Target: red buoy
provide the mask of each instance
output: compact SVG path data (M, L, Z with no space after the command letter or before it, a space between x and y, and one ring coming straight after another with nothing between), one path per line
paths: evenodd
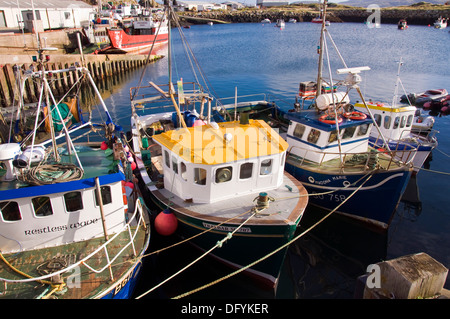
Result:
M108 147L107 143L104 141L101 143L101 150L106 150Z
M158 215L155 219L155 228L159 235L168 236L173 234L176 231L178 222L175 216L169 209L166 209L161 212Z

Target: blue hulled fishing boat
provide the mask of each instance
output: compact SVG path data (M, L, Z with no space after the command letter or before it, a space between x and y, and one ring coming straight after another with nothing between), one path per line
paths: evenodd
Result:
M351 90L356 90L361 98L363 106L367 106L358 85L361 81L360 72L371 70L367 66L350 68L345 63L334 42L331 41L343 63L344 67L336 72L345 76L345 80L333 81L330 64L328 60L328 70L329 76L326 80L322 74L324 56L328 57L326 36L331 37L323 21L320 36L318 72L317 81L301 82L299 92L293 109L282 108L274 102L259 102L255 104L242 102L224 106L228 113L237 112L248 112L251 118L267 118L267 122L273 127L279 129L280 135L287 139L289 146L286 158L285 170L303 184L310 195L310 204L341 214L385 230L389 225L397 206L409 180L413 167L412 162L417 150L413 147L406 149L391 149L391 152L369 145L369 139L374 123L373 119L364 113L354 110L354 106L350 104L349 94ZM326 0L323 12L326 17Z

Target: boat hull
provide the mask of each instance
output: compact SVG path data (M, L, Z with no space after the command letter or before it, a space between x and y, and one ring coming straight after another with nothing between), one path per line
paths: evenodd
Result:
M359 220L364 223L373 225L377 228L383 229L387 229L390 223L411 175L411 169L401 169L393 171L375 171L370 178L359 190L355 191L370 175L366 173L344 174L327 173L326 171L315 171L294 165L287 161L285 169L302 183L310 195L309 202L313 205L330 211L335 209L339 205L336 212ZM355 193L350 197L353 192Z
M142 261L137 262L128 274L124 275L118 283L111 287L101 299L131 299L133 295L136 286L142 269Z
M209 256L213 257L233 269L240 269L262 258L278 249L293 239L296 230L302 216L294 223L280 225L246 224L219 248L215 249ZM178 223L177 233L182 239L191 238L189 242L202 251L208 251L238 227L239 223L220 223L207 216L197 217L192 217L178 209L171 206L170 210L177 217ZM253 278L259 282L265 287L272 288L276 288L281 269L286 255L288 246L286 246L272 255L244 271L248 276ZM152 201L162 210L167 208L165 201L161 199L157 192L150 192Z
M153 46L160 46L168 43L168 33L163 33L156 35L129 35L125 33L122 29L108 29L108 35L110 39L111 44L111 48L108 48L109 51L114 51L126 53L137 53L142 52L149 49Z

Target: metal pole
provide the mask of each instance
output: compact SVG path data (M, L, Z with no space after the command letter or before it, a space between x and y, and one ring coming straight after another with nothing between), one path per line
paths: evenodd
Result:
M101 190L99 180L99 176L95 177L96 191L98 202L100 209L101 216L102 220L102 224L105 238L106 241L108 241L108 236L107 231L105 218L104 211L103 203L101 195Z

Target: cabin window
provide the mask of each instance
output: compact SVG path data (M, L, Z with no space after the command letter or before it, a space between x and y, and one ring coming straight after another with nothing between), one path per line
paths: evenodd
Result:
M352 138L356 129L356 128L354 125L353 127L349 127L345 128L344 132L342 136L342 139L347 139Z
M221 183L229 181L232 179L232 168L231 166L227 166L227 167L218 168L216 171L216 175L215 180L216 183Z
M361 126L360 124L357 134L357 136L362 136L367 134L369 126L369 124L362 124Z
M165 150L164 153L165 163L168 168L170 168L170 157L168 151Z
M102 199L102 204L105 205L110 204L112 201L111 190L110 186L102 186L101 188L100 186L100 191ZM99 206L98 195L97 197L97 192L96 190L94 191L95 197L95 202L96 206Z
M302 138L305 130L305 126L301 124L296 124L293 134L295 138L296 137L300 139Z
M271 174L272 170L272 159L266 159L261 162L260 173L260 175L267 175Z
M199 185L206 185L206 180L207 172L205 169L201 168L194 168L194 182Z
M381 125L381 118L382 118L380 114L376 114L374 116L375 122L376 122L378 127L382 126Z
M2 217L4 221L17 221L22 220L22 217L20 211L19 206L17 202L9 201L3 201L5 202L0 202L0 210Z
M397 115L397 117L395 117L393 128L393 129L397 129L399 126L400 119Z
M409 115L407 118L407 120L406 127L410 127L412 124L413 119L413 115Z
M51 203L50 198L46 196L41 196L43 197L36 197L32 199L32 202L35 216L41 217L53 215L53 211Z
M187 180L187 171L186 164L183 162L181 162L180 165L181 176L186 182Z
M67 193L64 195L64 199L66 207L66 211L69 212L73 212L78 211L83 209L83 203L82 199L81 192L75 191L76 192L71 192Z
M176 157L172 156L172 167L175 174L178 174L178 163Z
M404 128L406 123L406 116L402 116L401 119L400 124L400 128Z
M252 177L253 163L245 163L240 166L240 173L239 178L242 179L248 179Z
M331 131L328 139L328 143L331 143L337 140L337 130L332 130L334 131Z
M70 19L71 15L71 13L69 12L64 12L64 15L66 20Z
M308 133L307 141L311 143L316 144L320 136L320 131L315 129L311 128L311 130L309 134Z
M391 117L389 116L385 116L384 119L384 128L389 129L390 127L391 121Z

